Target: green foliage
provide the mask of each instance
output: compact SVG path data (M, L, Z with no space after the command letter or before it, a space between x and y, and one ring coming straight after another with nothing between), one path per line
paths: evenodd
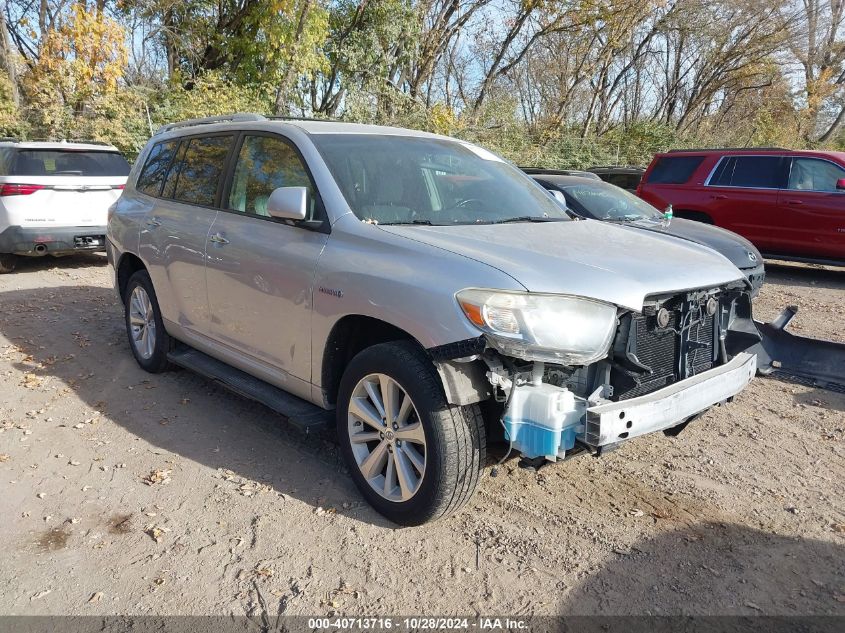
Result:
M780 145L798 147L821 143L819 131L836 118L832 92L796 84L783 65L786 52L775 0L690 0L682 4L653 0L521 0L509 3L484 0L112 0L105 3L47 0L12 5L7 25L24 56L0 63L0 68L17 68L22 105L16 108L8 75L0 73L0 133L32 138L90 138L111 142L133 157L159 125L178 120L239 111L302 114L408 127L456 136L486 146L519 164L579 169L598 164L647 164L654 153L674 147ZM820 52L811 63L826 65L822 78L839 77L841 62ZM827 146L845 147L845 133L833 128ZM821 101L802 103L795 92L813 92ZM47 6L47 22L41 25L40 6Z

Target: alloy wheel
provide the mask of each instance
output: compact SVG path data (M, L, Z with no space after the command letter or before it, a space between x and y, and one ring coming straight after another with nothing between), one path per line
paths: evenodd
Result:
M141 285L134 287L130 296L129 305L129 316L132 345L139 356L145 360L151 358L154 352L156 340L156 326L153 306L148 294Z
M353 455L361 474L374 491L386 499L396 502L408 501L417 493L425 475L427 453L425 435L421 419L411 398L398 382L386 375L381 373L367 375L358 382L352 392L348 408L348 432Z

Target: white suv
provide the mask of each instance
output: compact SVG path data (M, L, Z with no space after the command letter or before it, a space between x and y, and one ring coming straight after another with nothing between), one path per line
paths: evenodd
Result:
M0 145L0 273L13 272L18 256L66 255L80 251L104 251L108 207L118 199L123 189L131 166L115 147L98 143L2 141Z

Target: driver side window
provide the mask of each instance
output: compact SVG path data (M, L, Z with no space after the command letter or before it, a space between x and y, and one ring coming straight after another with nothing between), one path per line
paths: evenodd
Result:
M245 136L237 158L227 205L227 209L262 217L270 217L267 211L267 202L271 193L278 187L305 187L308 191L308 211L307 220L315 218L316 196L304 165L293 147L278 137L262 136Z

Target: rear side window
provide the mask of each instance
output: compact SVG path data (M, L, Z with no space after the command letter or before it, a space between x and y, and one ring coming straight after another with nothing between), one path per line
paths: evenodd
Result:
M839 191L836 186L838 180L845 178L845 169L828 161L810 158L793 158L791 167L788 189L796 190L834 192Z
M185 203L207 206L214 206L217 190L221 182L227 156L233 140L233 135L191 138L182 142L183 150L171 169L165 186L166 194L173 193L168 196Z
M19 176L74 176L97 177L126 177L131 169L125 158L117 152L99 151L64 150L19 149L16 154L8 175Z
M659 184L682 184L687 182L695 171L701 164L704 160L704 156L667 156L659 158L651 172L648 179L648 183Z
M174 140L156 144L151 150L146 162L136 184L136 188L140 191L149 195L155 196L159 195L168 169L176 152L178 145L178 141Z
M718 186L776 189L782 187L783 158L778 156L733 156L722 159L710 180L709 185Z

